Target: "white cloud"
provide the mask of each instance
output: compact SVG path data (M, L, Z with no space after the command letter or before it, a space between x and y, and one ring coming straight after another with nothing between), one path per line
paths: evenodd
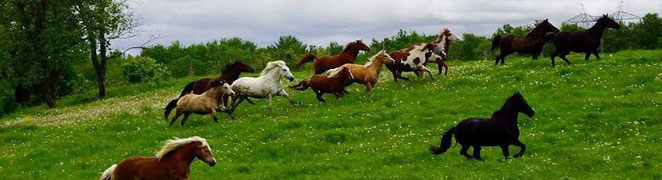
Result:
M153 43L166 44L178 40L184 44L199 43L227 37L238 37L256 42L259 46L266 46L271 44L283 35L294 35L306 43L316 45L326 45L332 41L343 43L360 38L364 39L383 38L395 34L399 29L414 30L418 32L429 34L437 33L442 27L449 27L455 34L470 33L489 36L497 27L507 23L517 25L532 23L536 19L549 18L552 23L558 27L562 22L581 12L580 3L574 0L547 1L541 0L338 0L334 1L320 0L190 0L145 0L131 5L136 16L142 19L142 25L137 29L147 32L158 32L162 37ZM659 13L662 9L662 0L632 0L625 3L625 10L638 15L653 12ZM588 13L596 15L614 12L620 0L587 0L583 1ZM146 36L113 41L113 48L122 49L141 44L145 41Z

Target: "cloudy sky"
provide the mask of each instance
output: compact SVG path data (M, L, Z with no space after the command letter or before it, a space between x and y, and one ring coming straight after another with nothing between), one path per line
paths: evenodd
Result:
M222 38L237 37L250 40L261 46L271 45L279 36L292 35L297 37L307 44L326 45L332 41L343 43L356 39L382 38L394 35L399 29L412 30L428 34L434 34L444 27L449 27L455 34L470 33L489 36L497 27L507 23L517 25L533 23L535 19L548 18L558 28L562 22L580 13L582 2L589 14L596 15L615 12L620 0L466 0L137 0L129 5L141 25L135 30L138 37L113 41L113 48L122 49L141 44L147 40L149 34L158 34L160 38L150 44L168 44L177 40L186 45L193 43L200 43ZM641 16L647 12L662 13L662 0L629 0L624 2L624 10Z

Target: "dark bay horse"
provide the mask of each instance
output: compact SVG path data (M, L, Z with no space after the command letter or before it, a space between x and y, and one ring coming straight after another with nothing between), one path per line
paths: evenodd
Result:
M550 55L552 65L555 66L555 60L554 60L557 55L562 59L569 65L571 64L566 57L571 51L578 52L585 52L585 60L589 59L591 54L595 55L596 59L600 59L598 52L598 47L600 46L603 33L606 28L612 28L617 29L621 26L612 19L607 16L608 15L604 15L599 19L598 19L596 24L590 28L582 32L573 33L569 32L564 32L558 33L554 39L553 38L553 43L556 49L555 52Z
M240 77L238 76L243 72L253 73L255 71L251 66L239 61L233 63L225 65L220 76L216 78L204 78L191 82L184 87L178 98L171 100L168 104L164 109L164 116L166 120L173 108L175 108L178 100L183 96L189 93L197 94L201 94L210 89L211 88L210 83L214 81L221 81L226 82L230 84ZM224 105L227 105L228 96L223 96ZM251 104L250 100L248 100Z
M533 54L533 59L537 59L541 52L545 43L549 41L554 37L554 33L558 33L560 30L555 27L546 19L535 26L533 30L524 37L511 34L506 35L502 36L495 36L492 42L491 50L495 50L497 46L500 48L500 54L496 57L495 61L495 65L498 65L500 59L501 60L501 64L505 64L505 57L515 52L529 54Z
M125 159L121 163L113 165L102 173L100 180L129 180L140 179L144 180L183 179L189 179L190 169L190 165L196 158L201 160L212 167L216 165L216 161L206 139L195 136L183 139L176 138L167 141L163 148L158 152L155 157L146 157L136 156Z
M451 139L454 134L456 140L462 147L459 153L470 159L472 158L467 152L469 147L473 147L473 158L483 160L480 156L480 151L482 146L499 146L507 160L509 155L508 146L511 145L519 146L521 148L520 152L513 156L516 158L522 156L526 149L524 144L518 140L520 133L517 121L519 111L531 117L535 114L534 110L528 104L521 94L518 92L507 99L504 105L497 111L493 113L491 118L471 118L463 120L456 126L445 132L441 139L440 147L431 146L430 149L434 155L442 154L451 147Z
M356 40L356 41L348 43L341 53L337 55L317 57L313 54L309 54L303 55L301 60L295 65L298 67L308 62L315 60L314 64L314 68L315 74L321 74L330 69L339 67L344 64L349 63L354 63L359 51L363 50L364 51L370 51L370 47L363 43L362 40Z
M345 81L354 79L352 73L347 67L342 66L336 71L331 74L327 75L321 74L317 74L313 75L310 79L302 81L295 85L289 86L291 89L303 91L309 88L313 90L316 95L317 99L321 102L326 102L321 96L326 93L330 93L335 94L336 98L340 98L346 94L345 88Z

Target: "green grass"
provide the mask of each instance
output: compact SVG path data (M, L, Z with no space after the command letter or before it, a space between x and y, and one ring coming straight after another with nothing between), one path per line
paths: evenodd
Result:
M300 92L287 90L300 105L292 108L284 98L276 97L272 110L266 110L264 100L258 100L256 105L243 104L236 110L237 122L221 114L219 123L214 123L209 116L193 116L184 127L168 127L161 114L161 109L191 78L170 81L160 88L146 85L131 85L109 88L110 98L93 102L94 92L65 98L56 110L39 107L21 110L0 119L0 179L93 179L111 165L131 156L152 156L169 137L202 136L209 141L219 164L213 169L198 161L193 162L191 179L245 178L252 179L318 178L349 179L395 178L402 179L474 178L605 179L662 179L662 132L662 51L627 51L614 54L603 54L603 59L583 61L583 55L576 54L569 57L575 64L567 66L561 63L554 69L547 58L532 62L529 58L508 58L505 66L493 66L491 61L449 62L451 73L447 76L437 76L431 81L414 77L408 82L393 83L390 73L385 71L373 92L365 93L361 84L349 87L350 94L337 101L332 95L325 95L326 103L318 103L311 91ZM521 139L528 147L524 157L503 162L500 148L483 148L484 162L466 159L458 154L460 147L453 147L446 153L435 157L428 152L429 145L438 145L442 133L466 117L489 117L514 91L520 91L536 111L534 118L520 116ZM311 72L296 72L297 81L309 77ZM518 147L511 146L511 152L519 151Z

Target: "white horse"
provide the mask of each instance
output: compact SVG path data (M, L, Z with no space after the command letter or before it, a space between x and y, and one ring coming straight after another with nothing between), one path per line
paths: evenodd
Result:
M294 81L294 77L289 68L283 60L268 62L266 66L259 77L243 77L238 79L232 83L231 88L236 94L233 99L232 107L229 112L233 112L238 105L249 97L258 98L267 98L267 108L271 108L271 102L272 96L283 96L289 100L290 104L294 105L295 103L284 90L281 81L282 78L286 78L290 81Z

